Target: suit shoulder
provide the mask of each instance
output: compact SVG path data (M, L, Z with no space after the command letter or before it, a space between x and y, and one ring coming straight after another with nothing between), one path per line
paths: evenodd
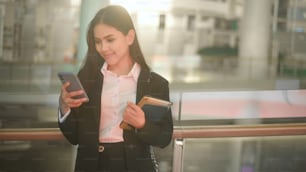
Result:
M162 83L168 84L169 83L168 80L159 74L155 72L151 72L151 75L152 79Z

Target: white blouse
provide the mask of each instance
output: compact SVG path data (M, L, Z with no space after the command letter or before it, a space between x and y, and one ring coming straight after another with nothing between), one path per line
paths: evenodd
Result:
M123 113L127 105L127 102L131 102L135 103L136 99L137 83L141 68L136 62L130 72L126 75L117 76L116 74L108 70L107 69L107 65L105 62L101 69L101 71L104 76L102 91L101 100L101 114L100 118L99 139L100 143L108 143L123 142L123 130L119 126L123 118Z

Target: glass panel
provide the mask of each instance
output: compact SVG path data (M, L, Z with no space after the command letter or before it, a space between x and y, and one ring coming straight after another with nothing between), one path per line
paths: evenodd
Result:
M193 120L216 119L247 119L284 118L306 118L306 90L285 90L281 91L277 90L272 90L270 91L229 91L219 92L215 91L201 92L186 92L182 94L182 104L181 108L182 120Z
M1 171L11 172L16 171L29 171L33 172L52 171L57 171L68 172L72 171L74 163L75 154L74 153L75 148L67 142L61 141L12 141L8 142L0 142L0 155Z
M305 171L306 167L305 163L306 159L305 155L306 151L306 136L285 136L281 137L269 137L235 138L205 139L185 139L183 172L197 172L201 171L220 172L260 172L283 171Z

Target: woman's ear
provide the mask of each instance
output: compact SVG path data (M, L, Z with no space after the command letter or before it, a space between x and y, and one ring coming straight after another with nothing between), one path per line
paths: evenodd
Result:
M129 30L128 34L126 36L128 44L128 45L132 45L134 41L135 37L135 33L136 34L134 30L132 29L130 30Z

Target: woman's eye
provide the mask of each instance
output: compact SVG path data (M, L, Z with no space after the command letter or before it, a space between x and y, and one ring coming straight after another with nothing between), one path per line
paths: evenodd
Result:
M95 44L100 44L102 42L99 40L95 40Z
M116 39L110 38L112 39L107 39L107 42L112 42Z

